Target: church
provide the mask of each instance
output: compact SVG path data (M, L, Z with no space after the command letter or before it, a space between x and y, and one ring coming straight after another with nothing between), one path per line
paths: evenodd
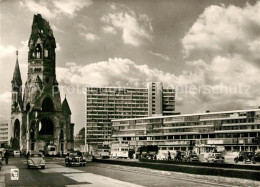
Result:
M73 134L74 130L74 125L71 121L71 112L66 96L62 103L61 100L58 84L56 77L56 54L55 52L56 44L52 29L47 21L39 14L36 14L33 19L32 29L28 44L28 68L27 79L25 83L24 92L22 92L22 82L18 60L18 50L16 54L17 58L12 80L11 125L11 133L12 131L11 145L14 149L18 149L25 152L32 151L46 151L46 148L50 145L55 148L57 153L63 153L70 150L73 150L74 142Z

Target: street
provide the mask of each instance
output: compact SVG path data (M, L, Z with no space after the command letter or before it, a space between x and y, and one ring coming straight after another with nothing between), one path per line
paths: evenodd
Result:
M89 186L157 186L230 186L230 183L223 181L219 183L209 178L206 179L193 177L194 176L179 173L160 171L156 170L126 166L112 165L99 163L87 162L87 166L83 167L65 167L64 160L59 158L58 159L50 158L46 159L46 169L27 169L26 161L25 158L11 158L8 165L3 165L0 175L1 182L5 181L5 186L66 186L70 187ZM11 180L10 173L10 169L19 168L19 180ZM255 186L258 184L253 182L250 186ZM3 183L0 186L4 186Z

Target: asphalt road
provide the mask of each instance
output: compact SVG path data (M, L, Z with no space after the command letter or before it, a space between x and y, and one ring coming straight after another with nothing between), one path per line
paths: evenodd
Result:
M125 166L120 166L98 163L88 162L86 167L65 167L64 161L59 159L55 160L52 158L46 158L46 169L27 169L26 160L23 158L11 158L9 161L9 165L3 165L2 170L0 173L0 182L5 182L5 186L66 186L70 187L93 186L109 186L113 187L122 186L188 186L225 186L225 184L221 184L202 181L194 178L190 178L171 175L170 176L163 172L158 173L158 172L141 168L136 168ZM10 173L10 169L19 168L19 180L11 180Z

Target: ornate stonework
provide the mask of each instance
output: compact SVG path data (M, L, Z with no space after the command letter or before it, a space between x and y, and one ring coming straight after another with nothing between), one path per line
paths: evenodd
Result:
M12 82L12 95L11 120L13 133L12 134L12 145L14 148L27 151L30 150L44 151L47 145L51 144L56 146L58 152L60 152L73 149L73 137L74 125L71 121L71 113L66 97L61 104L61 100L55 71L56 63L56 56L55 52L56 44L52 29L47 21L39 14L34 16L32 27L32 32L28 44L29 49L28 54L28 76L25 85L23 99L22 96L22 83L18 60L18 51L17 54L17 59Z

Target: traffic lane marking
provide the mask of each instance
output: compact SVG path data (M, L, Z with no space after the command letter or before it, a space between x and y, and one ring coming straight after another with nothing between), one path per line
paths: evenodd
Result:
M115 179L108 177L91 173L74 173L70 174L62 174L65 176L70 178L71 179L81 183L86 182L90 183L92 184L87 184L71 185L67 185L67 187L79 187L89 185L87 186L96 187L104 186L109 187L123 187L121 186L130 187L142 187L141 185L133 184L135 183L126 182Z
M43 173L78 173L85 172L77 169L61 166L63 165L53 164L46 164L46 168L41 170L39 170Z

